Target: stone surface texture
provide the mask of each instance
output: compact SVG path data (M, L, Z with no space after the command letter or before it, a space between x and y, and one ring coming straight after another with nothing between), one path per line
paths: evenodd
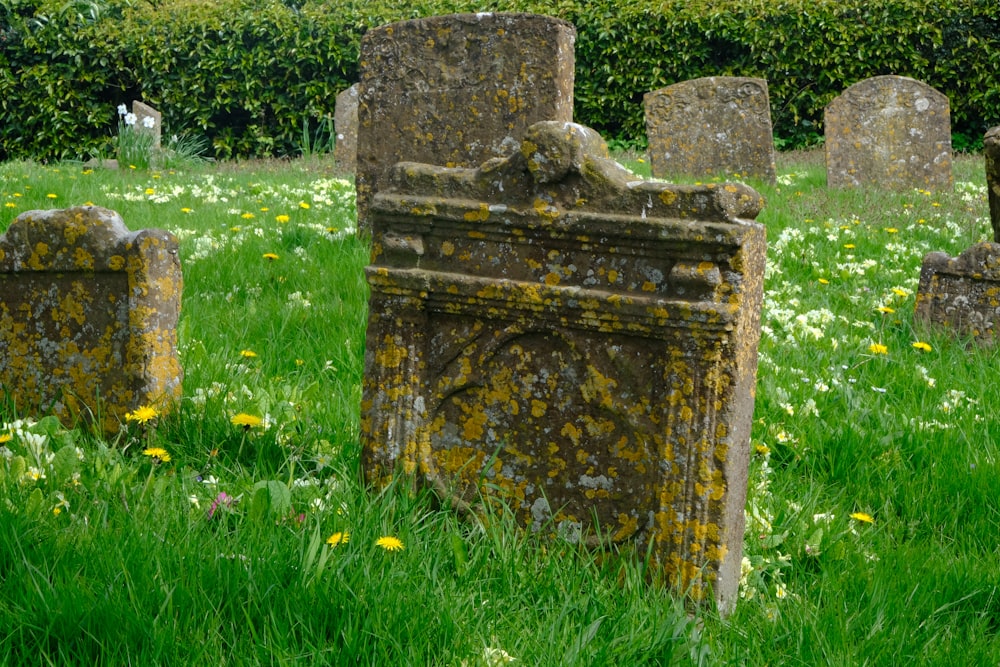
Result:
M943 252L928 253L922 264L915 308L915 320L946 327L963 336L970 336L984 342L993 343L1000 333L1000 244L987 242L974 245L954 259Z
M182 282L176 239L170 233L153 229L129 232L117 212L97 207L81 207L68 209L24 212L0 237L0 386L20 414L56 414L69 425L82 418L111 434L119 429L126 413L148 404L165 411L180 399L182 373L177 353L176 328L180 306Z
M517 150L524 132L534 122L545 120L572 121L575 27L562 20L533 14L484 13L447 15L395 23L370 30L361 43L360 70L357 191L359 231L367 229L367 211L376 192L387 184L394 163L404 161L470 167Z
M774 147L767 82L763 79L740 77L706 77L679 83L648 93L643 97L651 170L654 177L688 175L697 177L719 175L757 178L773 184L776 178Z
M827 178L829 187L851 187L870 186L901 190L916 188L931 190L949 189L953 185L950 110L948 98L927 84L907 77L887 75L870 78L852 85L826 107L824 115Z
M134 127L135 131L149 133L153 138L153 148L161 148L162 124L162 117L161 113L152 107L140 101L132 101L132 113L136 115L137 121ZM146 118L152 118L152 127L147 127L143 120Z
M994 241L1000 243L1000 126L989 129L984 136L984 146L985 166L990 216Z
M763 203L759 194L744 185L677 186L641 179L609 159L605 143L595 131L573 123L543 122L530 127L516 152L471 170L401 162L394 170L391 187L379 191L372 208L373 256L366 273L371 289L362 413L363 464L369 481L380 485L401 472L434 488L455 506L489 511L502 500L528 529L575 540L635 543L641 554L651 542L661 577L698 599L714 599L725 613L734 604L740 575L750 430L754 399L766 239L763 226L753 221Z
M334 127L336 135L334 150L334 156L338 169L345 173L355 173L357 168L358 120L358 96L359 84L354 84L340 93L336 99L334 118Z

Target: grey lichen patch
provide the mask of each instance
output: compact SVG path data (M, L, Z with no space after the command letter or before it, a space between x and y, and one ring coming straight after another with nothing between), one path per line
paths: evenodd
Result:
M179 315L182 281L176 238L161 230L128 231L118 213L98 207L80 207L60 210L28 211L17 218L0 238L0 385L21 414L55 413L69 424L80 419L99 420L97 426L107 432L117 431L125 414L144 404L168 411L180 398L182 373L176 349L176 326Z
M369 480L379 484L400 473L412 475L467 510L500 498L527 528L594 544L598 539L652 545L662 577L699 599L713 597L724 611L732 607L738 582L765 250L764 228L753 220L763 202L758 194L744 185L682 186L640 180L608 158L605 142L592 130L572 123L549 121L530 126L519 149L472 170L403 162L394 168L392 186L376 195L372 210L373 258L367 274L371 290L362 417L363 463Z

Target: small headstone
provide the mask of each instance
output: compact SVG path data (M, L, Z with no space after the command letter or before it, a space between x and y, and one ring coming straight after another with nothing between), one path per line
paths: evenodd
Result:
M992 228L995 242L1000 243L1000 126L989 129L984 135L984 148L986 179L988 191L989 208Z
M948 328L963 336L970 336L984 342L992 342L1000 336L1000 244L985 242L974 245L954 259L943 252L931 252L923 259L915 307L915 320Z
M156 229L129 232L118 213L95 206L24 213L0 236L0 386L19 414L55 413L69 425L82 418L109 432L118 430L127 413L143 405L166 410L180 399L182 373L176 349L176 328L180 306L182 279L175 236Z
M730 176L758 178L772 184L776 177L774 147L767 82L763 79L738 77L705 77L676 84L645 94L644 105L651 171L654 177L688 175L697 177L724 174Z
M950 189L953 185L950 110L948 98L927 84L907 77L888 75L870 78L852 85L826 107L824 117L827 172L828 185L832 187L874 186L897 190L919 188L930 190Z
M367 229L367 210L376 192L387 184L392 165L402 160L454 166L473 166L516 150L527 127L540 120L572 121L575 27L563 20L532 14L482 13L441 16L389 24L367 32L362 41L360 63L357 199L359 229Z
M153 147L158 149L161 145L162 121L162 116L160 112L153 108L139 101L132 101L132 112L136 117L135 131L150 134L153 138Z
M571 540L633 542L642 554L650 544L663 578L699 599L713 596L724 612L733 607L739 582L766 241L764 228L753 220L763 203L759 194L744 185L679 186L641 180L608 158L607 146L595 131L572 123L542 122L528 129L518 151L473 170L404 163L395 166L391 186L378 192L372 206L373 260L366 273L371 289L362 412L363 465L370 482L383 483L398 473L412 474L463 509L498 497L527 528Z
M357 166L358 118L358 84L354 84L340 93L336 99L334 119L334 126L336 137L334 152L335 159L338 169L345 173L355 173Z

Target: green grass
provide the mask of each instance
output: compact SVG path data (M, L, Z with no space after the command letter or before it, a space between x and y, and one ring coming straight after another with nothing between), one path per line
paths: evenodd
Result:
M1000 654L1000 541L1000 420L989 407L1000 400L997 351L915 325L912 314L920 261L932 249L955 254L990 235L981 156L957 159L955 193L830 191L816 154L789 154L779 158L779 186L756 185L765 196L769 246L741 600L727 621L704 609L692 615L665 589L647 585L643 558L536 539L504 521L485 523L460 518L428 494L392 487L378 494L364 491L358 468L358 428L367 292L362 273L369 249L353 233L352 187L322 159L167 170L90 171L79 165L0 164L0 230L25 210L92 203L118 210L130 228L162 227L180 237L185 284L179 342L186 378L181 409L144 427L133 423L110 443L45 419L31 425L7 409L0 434L11 433L0 473L0 664L86 665L503 664L508 655L527 665L989 664ZM230 422L239 412L262 418L262 426L245 429ZM404 549L392 552L375 545L385 535L399 539ZM168 463L143 454L149 447L169 452ZM337 532L350 537L333 547L326 540Z

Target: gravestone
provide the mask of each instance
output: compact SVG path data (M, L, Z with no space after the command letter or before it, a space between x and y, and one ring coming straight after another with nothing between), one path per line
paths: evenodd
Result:
M154 229L129 232L118 213L95 206L24 213L0 236L0 386L19 414L54 413L69 425L80 419L92 420L107 433L118 431L126 413L146 404L165 411L180 399L182 373L176 349L176 327L179 313L182 282L176 239L170 233Z
M651 171L656 178L681 175L706 176L721 174L758 178L772 184L776 178L774 146L767 83L764 79L737 77L706 77L675 84L644 95L644 105Z
M147 133L153 137L153 148L160 148L161 144L162 122L162 116L160 112L153 108L139 101L132 101L132 112L136 117L135 131Z
M948 98L927 84L907 77L888 75L870 78L852 85L826 107L824 115L827 174L828 185L832 187L856 187L872 185L888 189L904 189L919 188L930 190L950 189L952 185L950 108Z
M954 259L943 252L931 252L923 259L915 306L915 320L948 328L963 336L970 336L983 342L993 342L1000 334L1000 249L1000 244L985 242L974 245Z
M988 193L989 208L994 241L1000 244L1000 126L989 129L985 134L984 141L985 168Z
M358 84L354 84L340 93L336 99L334 119L334 126L336 137L334 152L335 159L338 169L346 173L356 173L357 163L358 117Z
M357 197L359 231L367 228L367 211L376 192L387 184L392 165L405 160L452 166L473 166L516 150L525 130L534 122L544 120L572 121L575 27L563 20L532 14L482 13L449 15L392 23L367 32L362 41L360 61Z
M415 476L461 509L503 501L525 527L571 540L633 542L642 554L650 544L663 577L700 600L711 595L725 612L734 604L740 573L750 429L753 408L766 241L763 227L753 220L763 204L759 194L742 184L683 186L640 180L613 161L597 132L572 123L542 122L528 129L518 151L473 170L401 162L394 169L391 186L378 191L372 206L373 260L366 273L371 290L362 413L363 464L368 480L378 485L401 473Z

